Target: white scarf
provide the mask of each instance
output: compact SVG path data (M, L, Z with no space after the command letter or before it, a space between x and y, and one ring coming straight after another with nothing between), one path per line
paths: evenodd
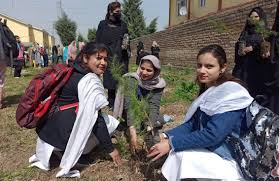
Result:
M71 172L70 169L76 164L82 153L84 149L88 139L91 133L98 116L98 111L102 108L109 104L106 98L104 88L100 79L96 74L92 73L88 73L79 81L78 85L78 89L79 107L76 119L69 139L64 153L61 161L60 166L61 170L57 173L56 177L67 176L73 176L80 173L77 173L77 171Z
M184 121L186 121L190 120L198 108L199 106L201 110L201 111L205 112L207 115L212 116L212 115L221 113L243 109L247 107L252 103L253 99L245 88L236 82L229 81L217 86L218 87L213 86L209 88L194 101L189 108L184 119Z

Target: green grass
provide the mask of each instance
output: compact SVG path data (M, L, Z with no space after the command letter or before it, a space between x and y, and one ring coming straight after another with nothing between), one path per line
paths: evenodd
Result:
M19 169L6 171L0 171L0 180L6 181L11 180L17 180L29 177L29 178L33 178L32 177L38 169L34 168L23 168Z

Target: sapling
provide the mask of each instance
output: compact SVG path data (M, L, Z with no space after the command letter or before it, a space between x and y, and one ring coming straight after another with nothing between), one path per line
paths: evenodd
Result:
M149 111L148 102L148 96L144 98L145 97L138 98L137 94L138 84L137 80L135 80L135 78L127 76L123 76L122 72L123 65L121 65L117 60L115 56L110 64L110 68L113 78L118 82L117 87L118 85L118 91L121 91L125 98L129 100L129 105L128 114L132 117L134 126L145 138L148 133L151 133L146 129L150 128L152 136L153 134L154 136L152 125L148 115L149 114L148 109ZM144 123L144 129L142 129L142 123ZM152 143L145 143L148 145L154 144Z

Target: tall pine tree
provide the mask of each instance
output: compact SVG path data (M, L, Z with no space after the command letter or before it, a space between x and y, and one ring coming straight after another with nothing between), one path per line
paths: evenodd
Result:
M68 18L67 14L64 12L63 12L61 17L56 21L55 20L54 26L58 34L63 45L63 46L67 46L68 45L74 40L75 40L77 27L76 23Z
M89 27L87 37L88 41L94 41L96 38L96 32L97 32L96 28L92 28L91 30Z
M141 8L142 0L123 0L122 8L123 16L123 20L127 23L128 29L131 39L133 39L141 36L145 34L146 34L146 27L145 20L143 14L143 12Z
M156 32L157 28L157 21L158 17L155 18L151 21L149 25L146 29L146 34L151 34L155 32Z

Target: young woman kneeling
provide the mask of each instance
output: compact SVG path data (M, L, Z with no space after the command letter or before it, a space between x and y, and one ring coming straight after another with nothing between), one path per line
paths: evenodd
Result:
M148 106L147 115L148 113L148 118L149 122L145 120L145 126L151 128L152 133L150 139L151 142L159 142L160 140L159 135L159 131L162 127L164 123L163 115L160 114L160 103L162 94L166 84L165 80L162 78L160 78L161 67L160 62L158 58L152 55L147 55L142 58L136 73L128 73L123 76L127 77L131 77L135 79L137 86L135 92L138 99L146 98ZM137 136L136 129L134 125L134 121L133 114L128 110L132 108L131 107L131 103L129 97L124 95L124 100L124 106L119 106L119 103L123 102L119 100L123 98L120 96L118 91L116 98L114 108L114 117L120 117L122 116L125 120L128 127L132 151L136 151L134 150L137 149Z
M248 129L245 126L245 115L246 109L251 103L253 99L239 81L226 72L227 66L227 61L225 52L221 46L217 45L210 45L201 49L197 56L197 78L200 88L200 92L199 96L192 104L188 110L185 118L184 123L166 132L161 135L161 142L151 147L148 157L154 157L153 160L157 160L165 154L169 154L162 168L162 172L165 178L172 181L189 178L195 178L199 180L208 179L235 180L243 180L242 174L230 151L230 146L226 141L226 137L232 134L239 135Z
M47 171L49 168L49 159L52 152L56 150L64 151L60 166L61 169L57 176L69 176L71 177L79 175L78 171L73 172L69 170L77 163L89 161L86 156L96 144L96 138L104 149L111 157L116 164L120 165L122 161L118 151L112 144L108 129L101 111L108 103L100 77L106 69L107 65L108 50L104 44L99 44L92 42L86 44L73 64L74 71L69 80L62 89L54 106L56 108L54 112L49 112L47 116L41 121L36 130L38 136L36 152L29 160L32 164L32 166L36 166ZM74 105L78 102L78 108L70 105Z

